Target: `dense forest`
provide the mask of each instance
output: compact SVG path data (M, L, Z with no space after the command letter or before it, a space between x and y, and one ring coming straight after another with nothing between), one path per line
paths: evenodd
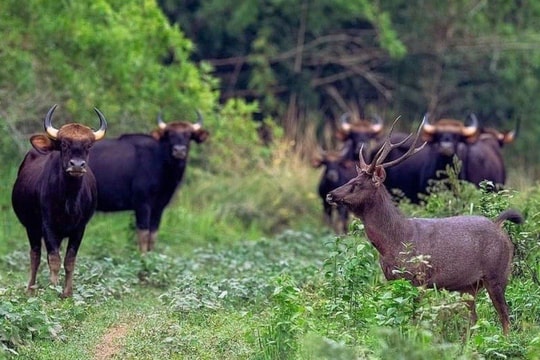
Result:
M167 116L193 116L194 107L200 109L213 121L220 117L220 109L231 100L253 105L246 109L246 117L279 124L288 139L294 139L300 151L303 143L327 142L340 115L349 110L359 118L379 114L387 123L401 115L404 126L415 123L428 111L434 119L445 116L463 120L473 111L484 125L510 129L520 119L522 129L518 141L506 151L524 167L536 166L536 157L529 149L535 146L540 133L540 123L535 120L539 105L533 100L540 87L540 35L535 21L540 14L540 5L532 1L480 1L462 0L442 3L430 1L279 1L181 1L169 0L133 2L95 1L85 4L74 2L42 3L34 0L28 6L17 1L7 0L2 3L0 29L2 36L0 82L2 127L12 136L1 141L2 154L12 154L33 127L33 121L41 117L52 102L61 103L66 118L87 117L92 107L97 105L113 122L110 130L118 134L135 124L152 123L160 109Z
M538 113L537 105L530 97L539 89L539 34L535 24L540 8L535 2L479 1L462 0L449 2L415 1L267 1L261 2L187 1L161 0L160 4L173 24L177 24L196 45L193 56L196 61L210 64L221 81L221 100L238 96L259 103L262 114L274 117L283 125L288 136L302 140L306 126L332 126L343 112L350 111L361 117L378 113L388 122L400 114L406 122L418 122L426 111L434 118L445 116L462 120L473 111L485 125L511 128L517 119L521 119L524 131L517 147L528 160L535 161L525 150L538 138L539 128L533 114Z

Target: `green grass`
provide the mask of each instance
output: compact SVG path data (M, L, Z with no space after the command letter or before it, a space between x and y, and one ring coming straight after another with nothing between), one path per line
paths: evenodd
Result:
M504 337L495 311L485 292L478 300L478 323L470 329L466 310L460 294L413 287L405 281L388 282L383 279L376 252L366 240L360 222L352 223L350 235L337 237L321 225L321 209L315 191L319 173L293 159L286 163L281 158L242 177L216 175L190 168L189 178L165 213L156 252L143 256L137 252L132 213L96 214L89 225L80 250L76 269L73 299L60 300L61 288L49 286L46 261L42 261L36 297L28 297L25 292L28 273L28 246L24 231L11 210L9 195L16 169L2 174L0 204L0 358L35 359L387 359L492 359L515 358L538 359L540 354L540 287L538 282L540 251L540 188L534 186L498 194L485 193L456 181L430 198L424 207L402 203L403 211L415 216L441 216L454 213L483 213L491 217L507 206L518 207L528 218L523 226L508 226L517 250L514 260L514 273L507 291L512 323L510 336Z

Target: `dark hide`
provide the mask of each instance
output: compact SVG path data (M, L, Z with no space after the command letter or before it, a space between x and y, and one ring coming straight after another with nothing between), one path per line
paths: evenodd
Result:
M40 263L42 238L47 250L51 282L56 285L61 264L60 249L62 240L67 237L68 241L64 263L66 277L62 297L72 296L72 283L76 257L86 226L96 209L97 191L95 179L87 163L89 149L97 138L90 128L77 124L67 124L59 129L56 139L50 139L51 135L39 134L31 137L31 142L34 148L27 153L19 169L12 193L12 204L16 215L26 229L30 245L31 274L28 289L31 293L35 289L36 275ZM104 134L106 124L103 118L100 139ZM53 106L48 115L52 116Z
M495 189L502 187L506 181L506 172L502 149L504 145L513 142L516 131L500 132L494 129L488 128L482 131L477 141L469 145L461 152L465 153L460 157L464 159L463 176L464 179L476 185L485 180L493 183Z
M347 121L350 116L348 113L342 115L340 121L340 126L337 131L336 136L340 141L344 142L344 148L345 158L352 161L357 161L360 148L363 147L365 152L369 152L376 144L380 142L383 136L383 120L377 116L369 120L363 119L352 122Z
M133 210L135 214L139 245L141 252L153 250L157 237L157 233L163 212L183 179L188 159L190 144L192 140L198 143L204 142L208 136L208 132L196 124L192 124L188 122L172 122L155 131L152 135L138 134L126 134L116 139L106 140L93 147L90 153L90 165L93 169L97 180L98 188L98 211L112 212L128 210Z
M355 164L354 162L343 157L342 152L323 152L313 159L312 165L317 168L324 166L324 170L321 177L318 188L318 192L323 204L323 214L325 223L333 229L338 234L346 233L348 229L349 212L345 206L338 206L335 208L326 202L326 197L329 192L346 183L356 175Z

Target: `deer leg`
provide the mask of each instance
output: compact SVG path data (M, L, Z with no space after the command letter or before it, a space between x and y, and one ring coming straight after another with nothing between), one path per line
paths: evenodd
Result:
M508 306L506 302L504 293L505 291L505 286L498 284L487 283L486 286L489 296L499 316L502 326L504 335L508 335L510 326Z
M472 299L473 300L466 300L465 302L470 312L470 325L472 326L476 324L477 320L476 305L475 300L476 302L476 297L479 291L484 287L484 283L480 280L473 285L467 290L466 290L461 293L466 293L471 295Z
M466 300L466 304L469 309L470 313L470 325L472 326L476 324L477 320L476 306L475 302L475 298L471 299L473 300Z

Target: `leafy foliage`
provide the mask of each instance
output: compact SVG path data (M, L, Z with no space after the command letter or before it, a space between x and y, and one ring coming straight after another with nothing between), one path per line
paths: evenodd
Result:
M184 255L175 252L151 253L141 256L125 248L111 257L104 257L102 251L80 257L75 276L75 294L72 300L60 300L61 288L43 287L49 271L44 268L39 275L40 288L36 297L28 298L10 279L24 279L27 260L27 252L17 251L1 257L0 296L6 300L0 307L0 337L4 354L16 353L24 357L35 357L51 340L72 338L75 324L90 324L92 315L100 311L118 311L117 306L136 297L139 314L118 356L140 358L149 357L150 348L172 356L203 356L205 350L217 356L234 353L235 348L248 358L316 358L322 354L335 358L351 359L360 356L365 358L390 357L405 353L417 358L432 356L439 358L515 356L524 357L536 351L535 331L524 330L537 328L540 298L537 285L527 276L513 277L507 293L512 315L512 336L502 339L495 312L487 296L478 298L479 323L470 329L465 299L457 294L433 289L416 288L405 280L388 282L383 280L375 251L366 240L360 222L353 222L351 235L338 238L316 232L286 231L274 237L220 246L204 246ZM488 196L495 202L511 202L513 198L479 191L479 197ZM129 229L123 229L124 236L103 247L118 247L129 234ZM530 224L528 239L538 235L537 224ZM537 213L536 200L524 205L530 211ZM212 341L201 342L201 336ZM144 350L139 346L142 340L145 344ZM208 326L214 330L208 335ZM54 352L58 357L58 344Z
M301 298L301 289L297 287L293 279L286 275L282 275L275 280L276 285L272 295L272 300L273 306L269 324L263 328L259 336L259 340L261 348L262 358L267 359L285 359L298 351L298 340L299 336L304 330L304 313L309 310L304 307Z
M325 0L288 2L270 0L259 2L242 1L234 4L219 0L182 2L162 0L158 2L171 22L180 25L188 37L196 43L195 58L213 65L215 75L221 79L222 99L241 97L249 100L258 99L263 113L275 117L284 128L287 137L299 142L313 142L306 130L312 127L319 129L334 128L338 117L348 109L358 116L367 116L378 113L387 119L401 115L406 123L412 123L427 111L436 119L443 115L463 120L471 112L476 113L483 125L511 130L519 119L524 130L509 151L521 166L529 168L537 163L534 155L525 150L535 144L540 128L534 118L539 111L538 104L529 98L539 90L538 74L540 63L540 54L536 45L539 35L535 19L540 15L540 6L533 2L510 3L503 1L482 2L462 0L440 4L421 0L405 1L331 1Z
M339 116L358 94L368 94L365 98L376 99L379 95L377 90L385 86L380 83L379 65L390 58L404 56L405 49L391 23L391 16L370 1L300 1L294 2L274 1L229 3L219 0L184 3L162 0L160 4L172 23L180 24L188 36L199 45L196 50L196 57L213 65L216 73L222 80L222 98L240 97L258 100L264 113L277 117L288 131L287 136L294 138L293 130L299 113L320 118L319 109L324 109L327 116ZM288 121L286 113L292 110L295 115ZM362 98L361 105L369 102Z
M150 130L161 108L166 122L182 118L190 120L195 119L195 110L199 109L206 114L216 109L217 93L215 89L218 83L209 74L209 68L199 67L189 61L193 45L178 29L169 25L154 1L126 1L122 2L103 0L88 2L49 2L33 1L24 3L8 0L2 4L0 19L0 33L5 40L1 49L0 90L4 103L0 116L20 138L43 127L39 121L53 103L62 104L57 117L93 125L92 107L99 107L108 119L110 134L116 134L137 128ZM166 57L170 58L168 65L163 64Z

